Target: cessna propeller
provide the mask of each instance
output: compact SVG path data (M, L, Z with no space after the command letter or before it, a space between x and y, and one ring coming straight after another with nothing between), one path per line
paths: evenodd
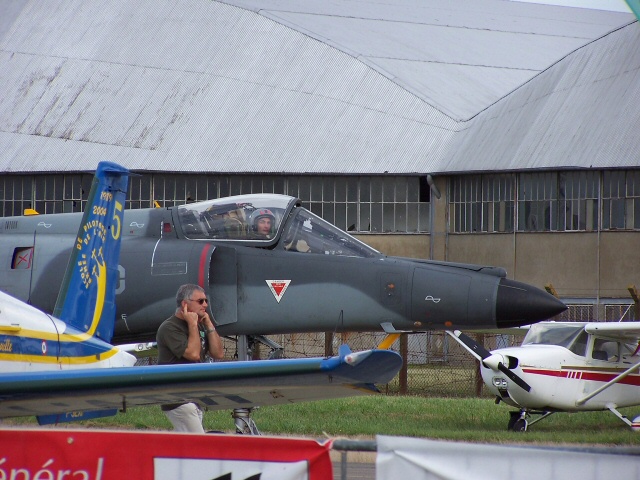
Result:
M512 371L509 367L514 368L517 364L517 359L510 357L505 358L502 354L492 353L487 350L481 345L467 335L457 330L452 333L465 347L487 367L495 371L499 371L503 373L517 385L527 392L531 390L530 385ZM505 359L507 364L505 366Z

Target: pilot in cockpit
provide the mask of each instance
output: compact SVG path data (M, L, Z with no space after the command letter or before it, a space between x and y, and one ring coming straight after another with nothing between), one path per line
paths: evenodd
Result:
M273 233L273 229L275 225L275 217L271 210L264 208L254 210L250 217L250 224L253 232L257 237L267 239L271 238Z

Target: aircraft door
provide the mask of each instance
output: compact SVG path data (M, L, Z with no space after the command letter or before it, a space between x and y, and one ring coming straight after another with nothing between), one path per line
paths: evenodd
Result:
M34 249L32 238L31 241L23 242L22 241L14 242L14 248L5 250L2 255L0 282L0 290L1 290L24 301L28 300L29 287L31 283L31 275L33 270L34 258Z
M238 292L238 277L237 254L235 249L223 246L216 246L211 259L209 278L209 289L208 296L211 300L210 307L215 318L217 325L224 325L237 322L238 314L238 306L237 302Z

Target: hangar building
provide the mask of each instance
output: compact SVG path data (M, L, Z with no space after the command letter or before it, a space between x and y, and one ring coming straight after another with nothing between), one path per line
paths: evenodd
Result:
M640 266L640 171L638 157L640 147L640 26L633 14L497 0L416 0L316 2L297 0L123 0L48 0L0 0L0 216L20 215L26 207L44 213L81 211L93 170L100 160L112 160L140 174L131 185L128 208L169 205L242 193L273 192L298 196L308 208L386 254L502 266L511 278L554 290L570 306L569 317L605 320L632 319Z

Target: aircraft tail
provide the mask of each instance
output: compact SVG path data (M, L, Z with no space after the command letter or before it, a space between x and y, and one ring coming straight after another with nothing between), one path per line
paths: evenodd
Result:
M125 201L128 185L129 171L120 165L109 162L100 162L96 170L82 220L53 313L58 318L82 332L98 337L104 341L110 342L113 335L115 319L115 294L118 278L118 268Z

